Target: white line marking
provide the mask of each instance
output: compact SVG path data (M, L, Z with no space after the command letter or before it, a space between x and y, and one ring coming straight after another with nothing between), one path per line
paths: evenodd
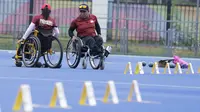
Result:
M135 100L130 101L133 102L138 103L142 103L155 104L161 104L161 102L155 101L150 101L144 100L140 102L139 102ZM123 99L119 99L120 102L129 102L127 100ZM102 101L102 98L96 98L97 101ZM112 103L110 102L109 102L107 103Z
M134 55L117 55L113 54L113 56L111 53L111 56L122 57L136 58L143 58L147 59L151 58L160 59L164 59L162 58L166 59L164 58L169 59L174 58L172 57L166 57L162 56L164 57L158 56L142 56L136 55L138 56ZM182 59L191 60L200 60L199 58L188 58L182 57Z
M49 105L43 105L37 104L33 104L33 107L40 108L50 108ZM59 108L63 109L63 108L60 107L60 106L56 106L53 108ZM64 108L67 109L72 109L72 107L70 106L66 107L68 108Z
M14 77L0 77L0 81L1 79L6 80L26 80L41 81L56 81L67 82L80 83L84 83L84 80L63 80L59 79L43 78L30 78ZM168 85L152 84L145 84L139 83L140 86L155 87L161 87L176 88L191 89L200 89L200 87L196 86L186 86L172 85ZM115 82L115 84L124 85L129 85L132 83L122 82ZM107 84L107 81L93 81L91 82L96 83Z
M126 57L133 58L131 57L138 58L146 58L147 59L152 58L159 59L168 58L166 59L170 58L170 59L173 57L168 57L154 56L142 56L136 55L138 56L134 55L122 55L110 54L110 56L124 57ZM4 52L13 53L17 52L14 50L0 50L0 52ZM192 60L200 60L199 58L184 58L184 57L181 59Z
M175 88L183 88L187 89L185 88L190 89L200 89L200 87L196 86L185 86L171 85L165 85L151 84L139 84L142 86L156 87L162 87Z
M0 106L0 112L2 112L1 105Z

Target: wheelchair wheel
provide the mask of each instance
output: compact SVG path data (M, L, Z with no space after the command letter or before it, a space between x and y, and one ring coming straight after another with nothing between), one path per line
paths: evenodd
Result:
M101 62L100 57L98 56L90 56L89 59L90 64L93 69L99 69L100 66L99 66Z
M93 69L97 69L104 70L105 66L104 61L105 63L105 59L104 56L100 56L102 55L98 56L90 56L89 59L90 64Z
M48 66L48 67L53 68L60 68L61 66L62 61L63 57L63 50L62 45L58 38L57 38L53 36L52 37L51 49L50 49L46 52L45 52L43 57L45 62Z
M38 61L40 57L41 50L41 46L40 41L38 38L33 35L31 35L25 40L22 50L22 58L23 64L27 67L34 67L35 65Z
M76 68L79 64L81 57L81 51L82 41L78 38L79 39L74 41L76 42L72 42L72 39L70 39L67 45L66 51L66 55L67 63L70 68ZM71 57L74 58L72 57L76 58L72 61L74 62L71 62Z

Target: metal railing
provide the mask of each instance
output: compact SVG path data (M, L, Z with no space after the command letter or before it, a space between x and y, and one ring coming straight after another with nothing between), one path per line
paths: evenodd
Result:
M195 4L194 2L188 3L178 0L144 0L140 1L136 0L108 0L108 14L107 18L97 18L100 19L107 19L107 44L112 45L115 53L126 54L139 54L144 55L139 51L141 46L145 46L149 48L153 46L162 48L166 51L158 55L168 56L172 55L174 49L179 50L190 52L195 56L199 56L198 48L199 46L199 0ZM60 29L60 36L65 38L68 37L68 29L71 22L74 18L78 16L78 5L81 3L87 3L89 6L92 13L92 0L0 0L0 37L13 37L13 49L15 49L15 40L17 36L23 34L27 28L31 21L33 16L41 13L41 6L45 3L51 4L52 8L52 15L55 19ZM154 49L150 52L156 52ZM176 3L172 1L180 1ZM183 4L179 4L182 2Z
M119 52L126 54L132 54L133 52L128 50L129 49L125 43L133 44L135 46L158 46L163 47L164 50L169 49L172 51L173 49L186 50L193 52L193 54L197 56L198 52L199 42L199 8L197 8L200 0L197 0L197 3L185 4L178 4L174 3L170 0L165 1L167 2L155 3L151 3L143 2L143 3L124 1L116 0L109 2L110 9L109 14L111 18L109 18L108 29L108 36L110 40L114 40L115 47L120 46L124 46L125 50L121 48ZM125 39L131 42L121 42ZM171 54L167 53L170 57L173 53L173 52ZM128 37L122 37L126 35ZM163 55L166 55L164 52Z

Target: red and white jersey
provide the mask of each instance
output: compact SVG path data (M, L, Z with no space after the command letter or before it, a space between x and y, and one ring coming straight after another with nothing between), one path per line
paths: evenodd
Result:
M53 18L49 17L48 20L45 20L43 16L44 15L39 15L35 16L32 20L32 21L35 25L36 29L39 27L43 29L48 29L46 30L50 29L53 29L56 25L55 20Z

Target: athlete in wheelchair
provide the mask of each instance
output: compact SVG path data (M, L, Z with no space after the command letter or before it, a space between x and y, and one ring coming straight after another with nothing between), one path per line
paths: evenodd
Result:
M71 38L68 43L67 45L66 54L67 62L70 68L76 68L79 64L81 58L83 59L82 64L83 68L86 69L87 65L87 61L88 57L89 59L90 64L93 69L99 69L103 70L105 65L104 64L105 59L110 53L111 49L112 48L108 46L106 49L103 46L103 40L101 36L101 29L96 16L92 14L89 14L89 9L88 5L84 4L82 4L79 6L80 16L73 20L68 31L69 35ZM74 62L70 62L70 55L72 55L72 57L75 57ZM75 36L73 32L76 28L77 34L77 36ZM96 35L96 31L97 33L99 35ZM97 63L96 61L97 59Z
M57 27L54 19L50 17L51 7L49 4L44 4L41 9L42 10L42 14L35 16L32 21L22 38L17 42L17 49L16 54L13 58L15 59L15 63L17 67L21 67L23 61L23 64L27 67L41 67L60 68L61 66L62 59L63 57L63 53L62 46L59 40L58 39L59 31L58 27ZM57 61L53 62L55 61L51 59L54 54L57 56L58 55L60 56L56 58ZM45 62L43 65L40 61L39 63L39 60L42 55L43 57ZM55 50L53 46L56 44L57 44L58 48L56 49Z

